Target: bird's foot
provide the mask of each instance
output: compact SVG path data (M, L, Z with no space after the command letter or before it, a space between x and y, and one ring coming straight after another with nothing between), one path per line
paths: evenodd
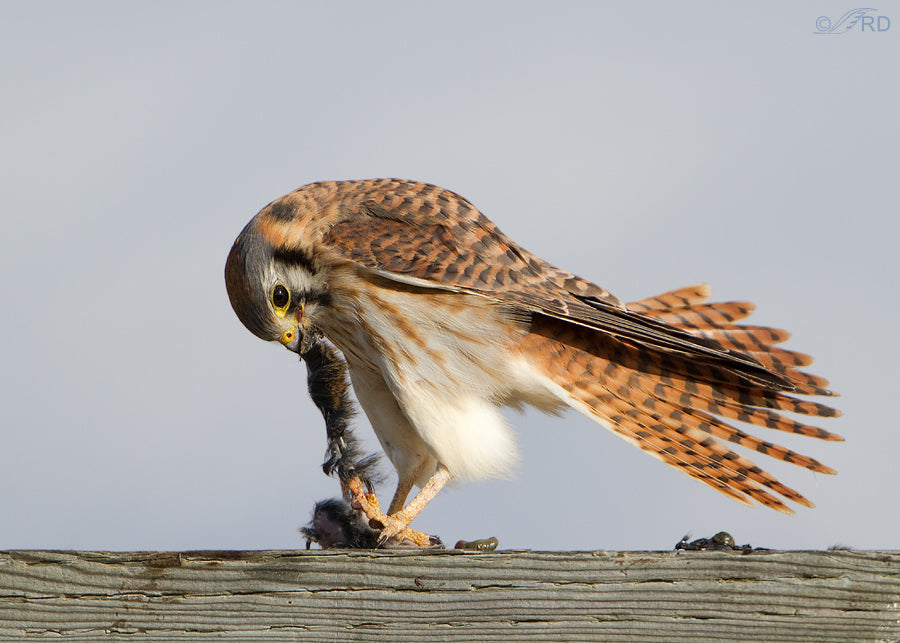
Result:
M410 521L390 515L382 515L374 519L370 519L370 524L375 528L380 528L372 523L377 523L381 525L380 529L379 546L383 546L389 542L395 542L401 544L410 543L417 547L431 547L440 542L429 535L411 528L409 526Z
M359 478L354 477L347 481L346 486L349 493L351 505L364 513L371 527L380 531L378 546L384 546L389 540L400 545L408 542L417 547L435 547L435 539L427 534L410 528L409 525L414 516L407 517L402 510L392 515L383 514L380 504L375 494L367 491Z

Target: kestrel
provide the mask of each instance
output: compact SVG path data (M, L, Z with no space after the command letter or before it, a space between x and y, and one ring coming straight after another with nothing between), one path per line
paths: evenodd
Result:
M748 316L754 305L744 302L708 303L709 286L696 285L626 304L605 289L550 264L518 246L463 197L431 184L395 179L311 183L265 206L240 233L227 258L225 276L230 302L241 321L253 334L303 355L323 337L341 352L356 396L399 478L387 515L358 480L348 481L347 492L386 537L424 543L425 536L408 528L410 522L450 479L473 480L507 476L517 459L516 442L499 408L531 405L551 414L572 407L642 450L736 500L793 513L783 498L812 508L811 502L730 448L732 443L823 474L835 471L813 459L754 436L728 422L733 421L828 440L842 440L840 436L782 415L782 411L827 418L840 414L831 407L793 395L832 396L824 379L798 370L812 362L809 356L774 346L789 337L783 330L735 323ZM406 500L414 485L422 488L407 505Z

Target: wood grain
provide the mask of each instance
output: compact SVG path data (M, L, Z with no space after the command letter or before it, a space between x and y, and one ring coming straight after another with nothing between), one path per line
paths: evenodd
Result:
M142 641L468 641L900 641L900 552L666 552L385 552L335 550L318 551L135 552L0 551L0 640Z

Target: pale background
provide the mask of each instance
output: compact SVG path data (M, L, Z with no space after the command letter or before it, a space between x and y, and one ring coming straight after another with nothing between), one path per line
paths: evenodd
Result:
M0 350L0 548L171 549L296 548L314 501L337 494L337 483L319 471L325 444L322 420L305 394L305 371L294 355L249 335L229 308L222 275L227 250L244 223L267 202L309 181L393 176L434 182L465 195L522 246L631 300L698 281L709 281L719 299L750 299L759 305L754 321L793 330L790 347L816 355L814 372L830 377L845 417L823 423L848 439L841 444L767 434L839 469L838 477L819 475L759 456L756 460L818 503L792 517L740 505L659 463L574 413L560 419L510 414L521 438L523 460L517 480L466 486L442 493L415 524L449 542L496 535L505 549L669 549L688 531L697 537L728 529L739 542L775 548L900 548L898 392L900 141L900 3L878 4L893 26L884 32L813 35L818 16L837 18L855 4L819 3L488 3L107 2L5 2L0 6L2 214ZM374 448L372 432L362 419L358 430Z

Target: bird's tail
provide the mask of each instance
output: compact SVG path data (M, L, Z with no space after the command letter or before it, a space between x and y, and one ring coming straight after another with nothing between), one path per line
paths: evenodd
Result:
M798 370L813 361L809 356L774 346L788 338L789 334L773 328L735 324L751 313L753 305L745 302L707 303L710 293L708 286L699 284L628 304L628 309L692 334L713 340L724 348L748 354L785 383L781 388L751 380L736 370L714 363L700 363L675 351L654 351L598 331L550 317L535 317L529 340L534 344L529 348L545 353L548 377L565 390L570 405L655 457L741 502L752 505L751 498L780 512L793 513L792 509L773 493L808 507L814 506L802 494L786 486L716 438L819 472L832 474L836 471L809 457L761 439L730 424L727 420L828 440L843 440L840 436L781 415L781 411L821 417L836 417L840 412L822 404L787 394L833 396L824 379Z

